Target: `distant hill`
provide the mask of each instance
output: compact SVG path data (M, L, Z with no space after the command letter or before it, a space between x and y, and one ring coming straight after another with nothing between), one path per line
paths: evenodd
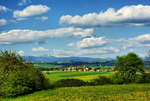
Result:
M111 58L107 59L96 58L84 57L72 57L74 56L68 57L60 57L56 56L58 57L47 55L44 55L40 56L22 56L23 58L24 59L28 57L31 57L31 62L56 62L71 61L91 61L106 60L116 60L112 58L110 59Z

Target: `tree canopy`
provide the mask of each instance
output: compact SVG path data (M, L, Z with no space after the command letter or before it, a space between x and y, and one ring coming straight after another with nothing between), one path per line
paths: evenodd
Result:
M115 64L115 70L119 72L116 73L116 82L124 83L128 83L133 82L136 78L136 74L140 73L139 74L145 73L144 72L144 65L142 60L137 54L133 53L128 53L127 55L119 56L115 57L117 58L117 60Z

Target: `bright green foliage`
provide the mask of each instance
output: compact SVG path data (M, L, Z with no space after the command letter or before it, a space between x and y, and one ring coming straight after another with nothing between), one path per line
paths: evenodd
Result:
M119 71L115 74L114 81L116 83L130 83L135 81L137 76L137 72L139 74L144 74L144 70L142 69L144 69L144 65L141 58L139 58L139 56L137 54L133 53L128 53L127 55L121 56L117 56L117 60L115 66L115 70Z
M22 57L14 52L9 51L11 52L6 51L2 52L1 50L0 57L0 96L5 97L14 97L30 93L36 91L48 88L50 87L50 84L48 80L47 80L39 69L34 68L33 64L26 60L23 60Z

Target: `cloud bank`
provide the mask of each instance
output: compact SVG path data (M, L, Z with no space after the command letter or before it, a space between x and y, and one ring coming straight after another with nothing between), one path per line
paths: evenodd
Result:
M109 8L107 11L98 13L92 13L86 14L82 16L77 15L75 16L67 15L63 15L60 19L59 23L62 25L70 26L74 27L87 28L94 28L109 27L132 26L150 26L150 6L138 5L133 5L131 6L125 6L122 8L116 11L114 8Z
M94 48L82 49L68 50L62 50L64 49L56 50L52 50L54 51L50 54L59 55L63 55L72 56L87 55L102 54L106 54L111 53L120 52L120 50L114 47L103 47L99 48Z
M18 20L23 20L27 18L36 17L42 15L46 13L51 9L45 5L31 5L25 8L25 9L21 11L17 10L13 12L13 17L17 19Z
M62 50L64 49L58 50L53 50L52 54L57 55L70 55L68 56L77 55L75 56L81 55L85 55L89 54L87 55L103 54L116 53L127 49L128 51L132 52L135 50L131 48L140 47L149 47L150 45L150 34L144 34L146 35L141 35L133 38L123 39L124 38L116 39L112 39L104 37L95 38L93 37L89 38L85 38L81 41L75 42L77 43L71 43L67 45L74 48L70 49L72 50Z
M0 44L14 44L27 43L34 42L36 40L46 39L55 38L80 38L91 37L93 34L93 29L85 29L77 28L73 28L69 27L71 28L62 28L51 30L40 31L32 30L22 30L18 29L14 30L9 30L11 31L1 33L0 36Z
M45 49L44 47L40 47L36 48L32 48L32 51L36 52L49 51L49 49Z

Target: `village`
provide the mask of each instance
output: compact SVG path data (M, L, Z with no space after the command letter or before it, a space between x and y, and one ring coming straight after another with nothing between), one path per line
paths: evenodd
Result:
M102 69L101 67L97 67L97 68L91 68L91 67L82 67L82 68L81 67L70 67L65 69L56 70L56 71L95 71L96 72L97 71L97 72L112 72L113 71L113 68L112 67L103 67ZM104 69L105 68L105 69Z

